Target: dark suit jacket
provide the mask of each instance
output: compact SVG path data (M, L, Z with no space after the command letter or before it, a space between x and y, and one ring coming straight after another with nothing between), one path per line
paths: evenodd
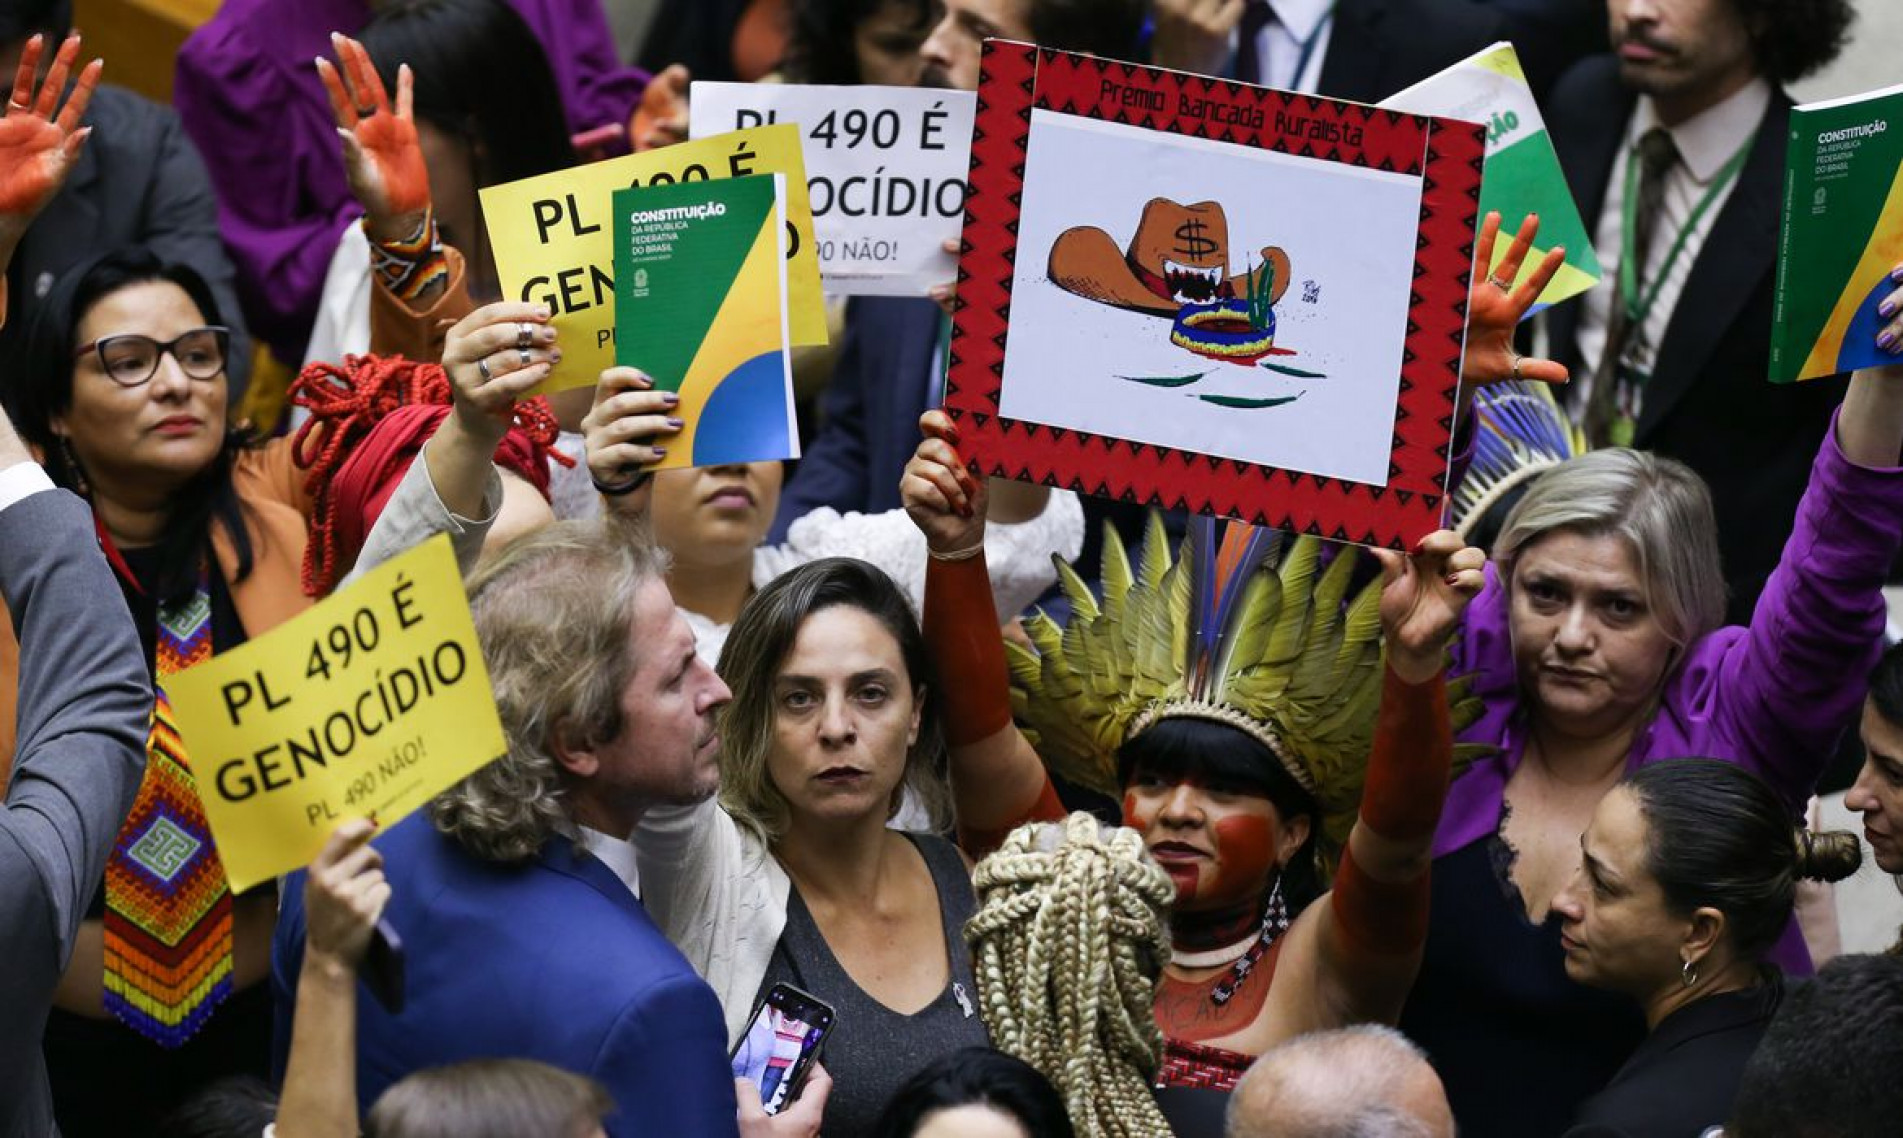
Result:
M658 930L631 892L602 862L553 837L537 860L517 867L478 860L418 814L376 839L393 892L384 916L404 940L407 1004L394 1016L360 987L357 1066L360 1109L366 1110L386 1088L421 1068L485 1057L531 1058L601 1081L619 1108L607 1121L608 1135L734 1135L736 1106L723 1015L713 992ZM276 1069L283 1071L305 938L302 871L287 880L273 950L272 980L277 1011Z
M217 204L204 164L172 109L107 84L96 89L84 121L94 129L66 183L30 227L9 269L10 309L0 335L0 364L7 360L28 323L34 302L66 271L101 254L134 245L146 245L164 261L186 263L207 280L219 305L218 320L233 329L228 406L239 406L250 370L250 344L236 290L234 271L226 255L218 227Z
M817 507L829 506L842 511L876 512L900 508L899 481L919 439L917 421L927 408L941 309L926 298L860 297L848 303L844 338L834 374L821 399L821 427L799 461L784 490L769 541L782 542L791 523Z
M1685 1006L1662 1020L1602 1092L1583 1103L1565 1138L1693 1138L1729 1118L1746 1065L1782 1000L1782 980L1773 968L1758 988L1707 997Z
M1333 98L1366 103L1375 103L1477 52L1497 40L1510 38L1511 27L1497 11L1462 0L1340 0L1318 80L1318 93Z
M1684 292L1670 317L1636 427L1635 446L1684 461L1711 487L1731 602L1727 620L1744 624L1783 548L1819 445L1846 387L1841 377L1785 386L1769 384L1769 344L1790 99L1777 91L1760 125L1753 149L1692 268ZM1616 58L1604 55L1583 62L1560 81L1546 107L1550 132L1582 215L1590 226L1596 225L1636 98L1619 80ZM1584 304L1557 305L1548 316L1553 356L1577 373L1582 369L1576 337Z

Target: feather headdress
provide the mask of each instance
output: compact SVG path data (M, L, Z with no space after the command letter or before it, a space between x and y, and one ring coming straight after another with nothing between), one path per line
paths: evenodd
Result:
M1014 713L1047 765L1065 780L1115 797L1120 794L1117 753L1125 740L1168 718L1200 718L1226 723L1259 741L1316 801L1324 872L1356 819L1384 679L1378 578L1348 598L1360 552L1345 546L1324 569L1321 540L1297 536L1283 552L1281 534L1232 522L1221 534L1212 519L1193 519L1179 558L1172 564L1160 517L1151 515L1139 565L1133 568L1118 534L1109 529L1104 538L1101 604L1067 563L1055 562L1073 617L1063 629L1041 612L1024 623L1035 652L1007 642Z
M1450 524L1464 539L1494 505L1544 470L1582 454L1589 449L1582 433L1560 406L1549 385L1529 380L1482 386L1474 396L1475 437L1473 459L1461 483L1450 498Z

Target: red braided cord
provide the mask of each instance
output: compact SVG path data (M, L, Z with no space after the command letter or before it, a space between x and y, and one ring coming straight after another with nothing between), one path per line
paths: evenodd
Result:
M290 402L311 412L291 441L293 462L307 472L303 488L311 500L308 539L301 580L307 596L324 596L340 576L336 543L336 504L332 480L351 453L387 414L399 407L413 405L450 405L453 393L445 370L438 364L416 362L402 356L346 355L342 365L313 361L296 377L289 390ZM575 460L553 449L560 430L544 396L516 402L510 424L528 440L534 461L545 466L550 460L572 468Z

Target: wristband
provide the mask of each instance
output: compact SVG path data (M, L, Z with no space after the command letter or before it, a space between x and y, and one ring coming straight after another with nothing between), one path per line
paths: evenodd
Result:
M605 483L591 474L591 482L596 492L609 497L621 497L631 494L647 484L653 475L651 471L643 471L636 474L626 482L618 484Z

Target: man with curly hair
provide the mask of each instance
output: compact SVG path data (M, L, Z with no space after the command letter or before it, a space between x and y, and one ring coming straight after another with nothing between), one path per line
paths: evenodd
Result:
M1631 445L1685 461L1711 484L1730 593L1729 621L1746 621L1783 545L1816 450L1844 389L1842 378L1789 386L1766 383L1790 98L1784 86L1829 64L1845 40L1853 14L1849 0L1609 0L1612 53L1584 60L1559 81L1546 105L1548 126L1606 272L1583 302L1559 306L1550 313L1551 355L1571 367L1570 408L1596 445Z

